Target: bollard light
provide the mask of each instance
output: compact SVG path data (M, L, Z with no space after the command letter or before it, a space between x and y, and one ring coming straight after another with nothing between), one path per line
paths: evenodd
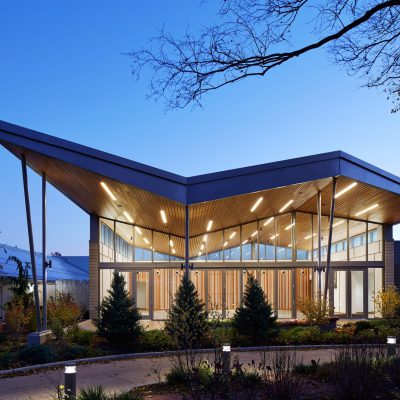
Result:
M229 374L231 369L231 348L230 344L223 344L222 349L222 370L224 374Z
M66 365L65 368L65 373L68 374L75 374L76 372L76 365Z
M388 336L387 339L387 344L394 344L394 346L397 342L397 341L396 337L392 336Z
M76 398L76 364L71 362L70 362L65 364L64 379L64 385L66 398L70 400L75 400Z
M387 356L390 357L396 356L396 346L397 340L395 336L388 336L387 339Z

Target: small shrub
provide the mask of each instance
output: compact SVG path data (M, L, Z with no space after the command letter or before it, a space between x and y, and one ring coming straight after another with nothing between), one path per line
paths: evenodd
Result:
M141 338L140 345L142 351L160 351L171 350L175 347L173 342L171 338L164 330L160 329L153 329L155 330L144 331L144 332Z
M95 386L93 387L89 387L81 390L77 396L77 400L108 400L108 396L104 390L102 386Z
M285 330L282 330L279 337L283 342L293 344L305 344L320 343L322 339L320 328L317 326L307 326L303 327L299 326Z
M57 361L58 356L56 352L53 347L46 345L37 346L27 347L18 351L15 356L15 359L18 360L21 365L27 365L44 364Z
M142 334L142 329L139 322L141 318L140 313L137 308L134 301L125 288L125 278L115 270L113 277L111 287L108 291L108 296L102 302L100 309L100 315L96 323L98 331L98 335L104 338L111 343L124 345L125 344L135 342Z
M255 278L251 275L249 275L245 290L243 297L243 303L236 311L233 320L233 324L240 336L244 336L251 340L255 344L264 343L274 332L276 318L273 315L273 311L271 306L268 302L266 297L261 287Z
M297 305L300 312L304 314L305 319L307 323L321 325L329 322L329 318L333 311L333 309L323 300L321 296L317 295L313 297L309 297L301 298L297 301Z
M187 381L186 375L185 370L177 366L172 368L171 369L166 375L166 381L169 385L174 386L179 386L184 385L188 382Z
M220 348L224 343L229 343L233 345L238 342L235 328L234 328L227 324L223 325L217 326L212 326L210 330L210 345L216 348Z
M92 355L90 350L87 346L83 346L75 344L73 345L67 346L59 353L59 357L66 360L71 359L84 358L88 357Z
M108 399L110 400L143 400L144 398L143 394L138 390L134 390L136 391L132 391L118 394L111 395L113 396Z
M27 307L22 297L15 294L12 299L5 307L5 318L9 331L16 337L18 337L25 333L27 333L35 328L36 324L35 313L35 309L32 303Z
M376 349L363 346L343 347L335 353L333 376L333 380L335 384L335 398L345 400L374 399L377 394L382 395L384 390L385 382L381 374L381 368L385 361L384 351L381 349Z
M70 334L77 326L80 315L80 307L74 303L72 295L69 293L58 293L55 298L51 298L47 305L48 315L48 322L49 326L57 340L61 340L64 341L70 338Z
M263 390L268 400L276 400L287 399L296 400L302 398L304 391L303 382L300 375L293 373L294 368L300 363L295 352L290 352L285 350L281 350L272 353L262 352L261 357L260 368L262 372L263 382L264 380Z
M374 302L378 313L382 314L382 318L394 319L400 317L400 294L395 286L387 286L386 289L378 291L377 295L374 298Z
M355 332L356 334L364 330L371 329L372 327L370 321L364 320L360 320L362 321L358 321L354 324L356 329Z
M300 375L305 376L315 375L316 372L320 366L319 361L320 360L315 361L317 360L312 359L310 364L307 364L301 363L297 365L293 368L293 373Z
M79 329L75 329L71 334L71 342L77 344L77 345L88 346L92 346L94 342L96 336L95 332L86 331Z

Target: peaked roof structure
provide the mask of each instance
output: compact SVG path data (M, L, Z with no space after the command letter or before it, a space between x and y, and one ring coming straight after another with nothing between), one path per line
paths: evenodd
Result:
M353 181L360 183L345 200L336 206L336 214L341 217L354 217L369 202L379 202L380 207L364 217L370 221L393 224L400 222L400 178L341 151L332 152L225 171L189 177L185 177L42 133L5 122L0 120L0 143L18 158L24 153L28 165L38 173L44 171L49 182L89 214L127 222L123 212L129 213L137 225L179 236L184 236L184 210L186 205L190 205L191 235L201 234L204 230L205 219L216 220L215 229L219 229L248 221L269 214L278 212L285 198L295 199L289 211L294 209L307 212L315 212L317 191L323 191L323 214L328 214L332 177L338 177L338 191ZM260 207L257 211L258 215L250 212L251 205L260 195L265 196L268 212ZM116 200L110 199L101 187L100 182L106 183L115 195ZM168 224L163 224L160 220L159 209L168 210ZM223 221L219 227L218 220Z

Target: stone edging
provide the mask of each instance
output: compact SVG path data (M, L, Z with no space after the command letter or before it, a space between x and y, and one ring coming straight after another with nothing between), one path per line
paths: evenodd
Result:
M41 364L0 371L0 378L6 376L37 372L41 370L62 368L66 363L71 362L78 364L87 364L121 360L124 360L140 358L165 357L176 355L180 353L180 351L166 351L162 352L156 352L134 353L104 356L62 361L44 364ZM232 348L232 352L238 353L241 352L269 351L280 350L307 350L330 349L357 346L357 344L353 345L298 345L276 346L268 346L240 347ZM215 349L200 349L194 351L197 353L211 353L215 351ZM384 347L384 344L364 344L361 346L374 347Z

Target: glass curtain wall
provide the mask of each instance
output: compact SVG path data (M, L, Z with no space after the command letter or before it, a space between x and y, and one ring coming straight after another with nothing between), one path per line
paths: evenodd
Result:
M292 261L318 261L318 220L316 215L297 212L283 214L223 230L207 233L190 238L190 261L199 262L226 262L255 261L259 262ZM100 219L100 263L111 262L155 262L160 263L182 261L184 256L184 238L171 235L120 222ZM331 253L331 261L382 261L384 245L382 225L373 223L335 218L333 222ZM326 262L329 233L329 218L322 215L321 248L321 259Z
M259 228L259 261L275 261L275 241L276 237L275 232L275 217L271 217L260 221Z

